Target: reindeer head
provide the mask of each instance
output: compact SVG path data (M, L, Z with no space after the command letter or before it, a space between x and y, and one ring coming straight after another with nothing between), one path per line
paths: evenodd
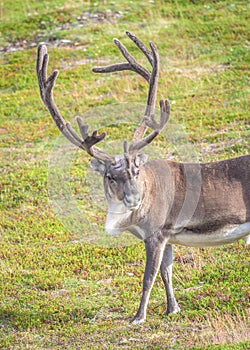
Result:
M160 100L160 123L154 119L154 113L159 71L159 56L156 47L151 41L149 50L139 39L129 32L125 32L128 36L146 56L152 67L151 73L137 62L129 53L119 40L114 39L114 43L128 62L114 64L104 67L97 67L92 70L97 73L105 73L126 70L131 70L139 74L149 83L149 87L146 107L145 112L140 125L135 131L130 146L125 140L124 145L124 154L113 156L94 146L105 138L105 133L98 135L97 130L93 131L92 136L88 134L89 126L83 123L81 118L77 117L77 120L81 136L78 135L68 122L63 119L53 99L53 88L59 71L54 71L47 79L48 55L46 45L39 46L37 60L37 74L41 97L57 126L62 133L70 142L86 151L93 158L91 162L91 168L99 172L103 177L105 194L109 204L112 203L122 203L130 211L136 210L140 205L142 199L139 186L140 169L147 160L146 155L138 152L153 140L160 132L165 125L169 118L170 112L170 106L168 100L164 101ZM153 130L145 137L148 128Z
M133 156L127 153L126 145L126 141L124 144L124 155L115 155L115 162L108 162L104 163L96 159L92 159L90 163L91 168L99 173L103 176L104 190L108 203L123 203L127 209L132 211L138 209L141 203L141 196L138 179L140 174L140 167L144 165L148 158L146 154L142 153L138 153Z

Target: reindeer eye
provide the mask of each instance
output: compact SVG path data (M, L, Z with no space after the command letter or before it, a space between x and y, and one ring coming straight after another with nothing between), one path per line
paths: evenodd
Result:
M139 169L137 168L135 168L133 172L134 176L137 177L138 177L139 173Z
M108 176L106 176L110 184L115 184L116 182L113 177L109 174L106 175Z

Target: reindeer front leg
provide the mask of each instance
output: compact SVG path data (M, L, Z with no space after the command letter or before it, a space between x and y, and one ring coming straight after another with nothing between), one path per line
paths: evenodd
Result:
M165 286L167 297L167 315L171 313L176 313L180 312L180 309L175 299L172 284L172 273L173 253L173 246L171 245L166 245L161 264L160 268L162 280L163 280Z
M150 293L161 264L165 246L166 244L166 238L163 237L161 232L153 234L144 241L146 250L146 264L143 282L143 290L140 305L136 315L131 323L135 324L140 324L146 320L146 311L149 299Z

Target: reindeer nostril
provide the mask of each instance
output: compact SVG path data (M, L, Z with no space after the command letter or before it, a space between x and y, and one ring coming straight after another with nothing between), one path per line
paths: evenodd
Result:
M135 194L137 195L128 195L130 196L125 195L123 201L126 207L131 210L134 210L138 208L141 202L141 199L139 194Z

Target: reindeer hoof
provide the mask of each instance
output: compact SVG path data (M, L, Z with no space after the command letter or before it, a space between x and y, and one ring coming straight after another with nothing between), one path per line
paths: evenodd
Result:
M171 314L176 314L180 312L181 311L179 306L177 305L167 310L166 314L167 316Z
M143 318L135 317L132 321L131 323L136 326L141 324L145 322L145 318Z
M244 238L245 242L246 245L250 245L250 235L249 235Z

